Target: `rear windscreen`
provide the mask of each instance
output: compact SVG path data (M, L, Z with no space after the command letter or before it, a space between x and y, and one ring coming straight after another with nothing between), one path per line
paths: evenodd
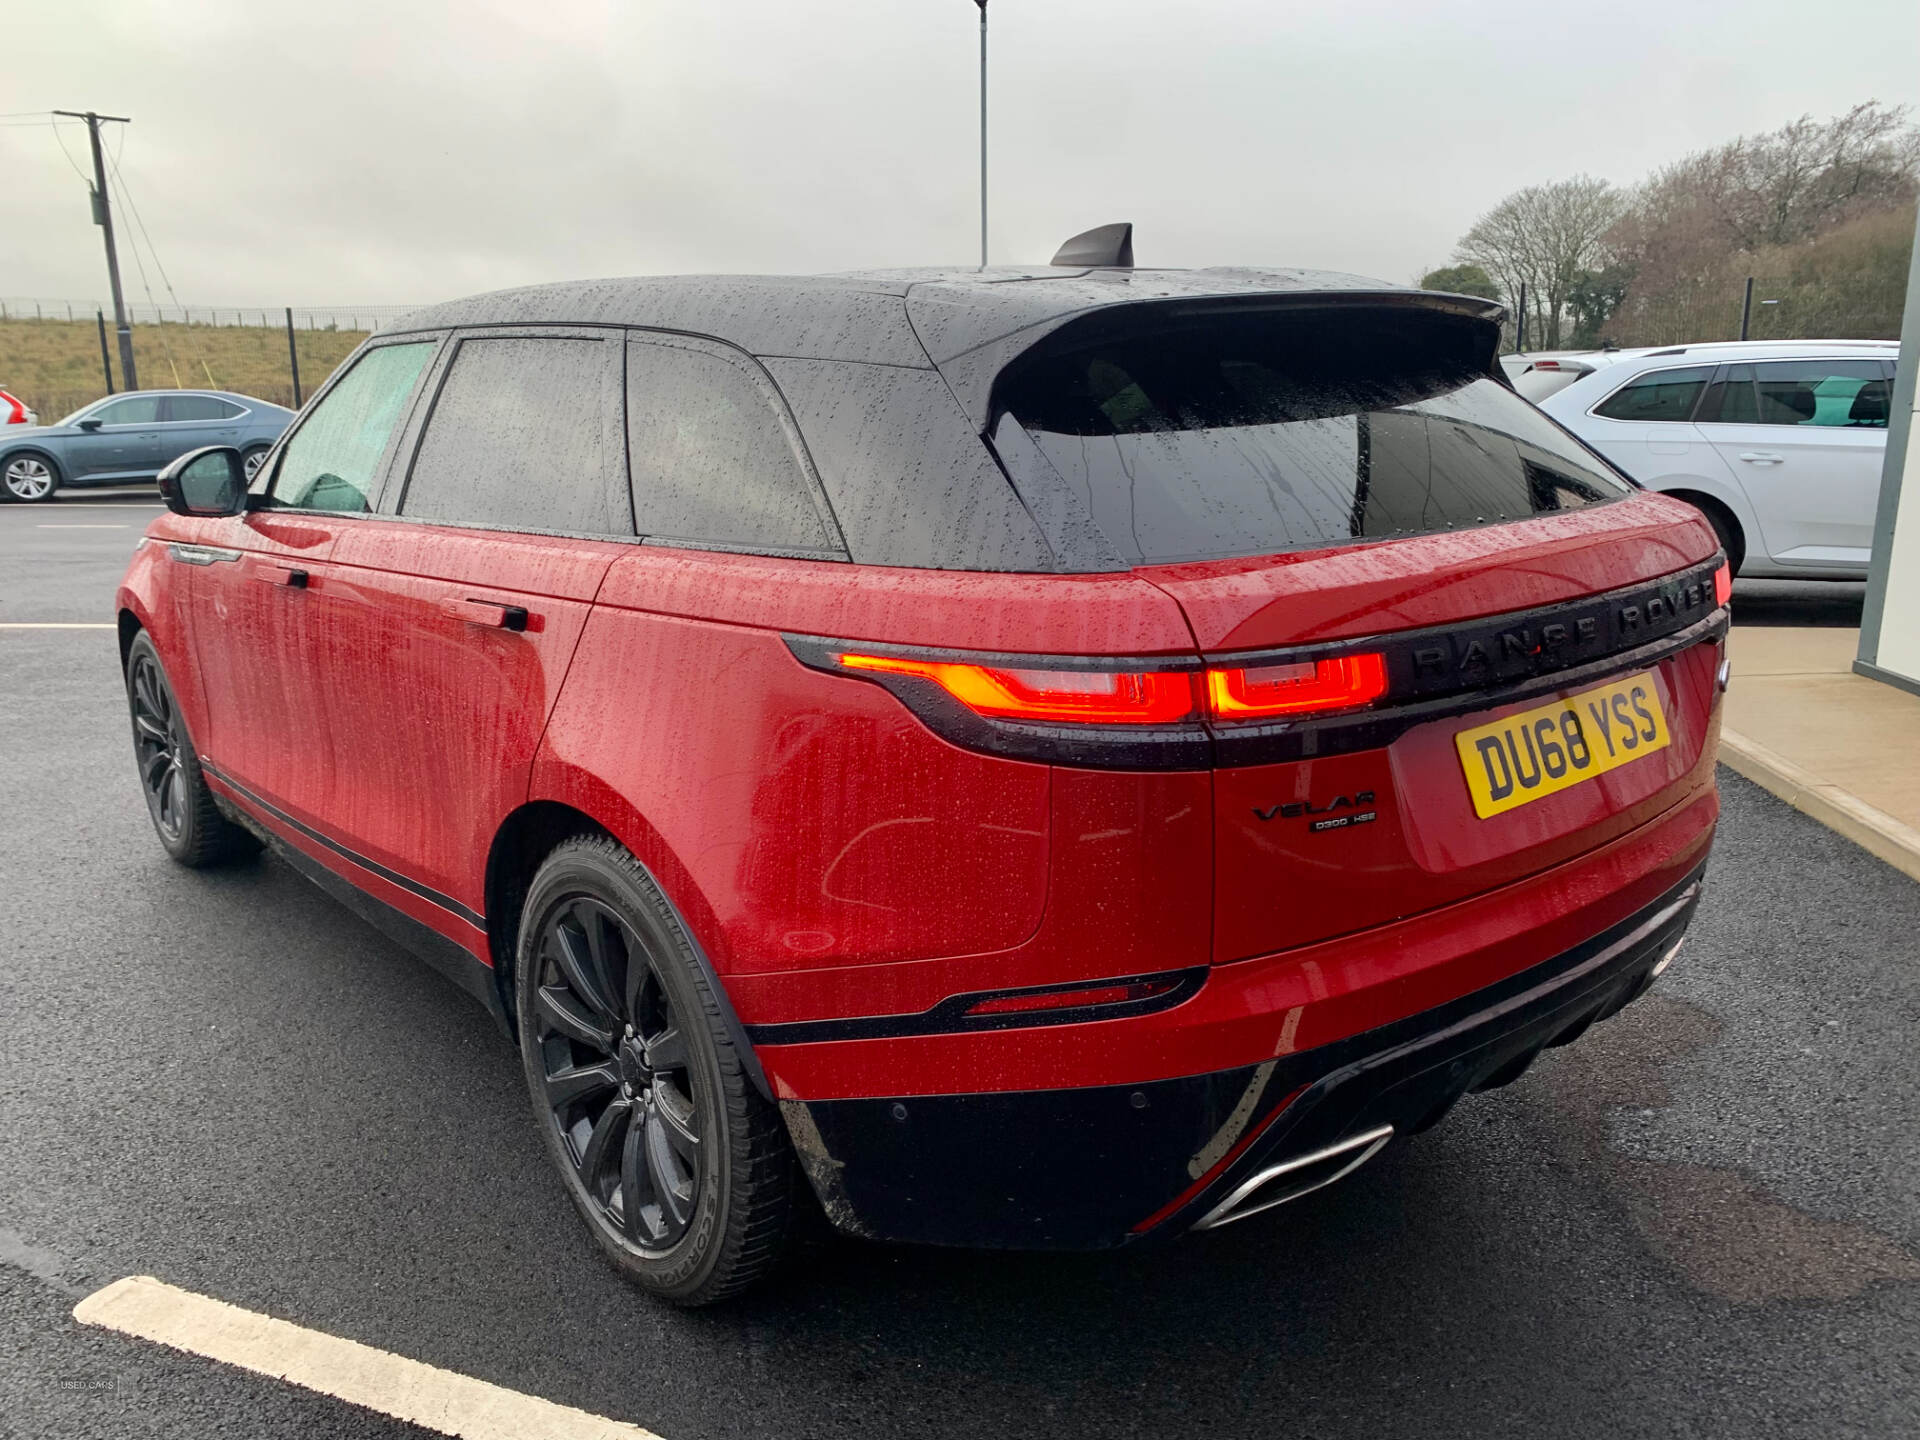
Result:
M1078 342L1063 336L1007 371L996 390L996 408L1017 418L1120 555L1131 563L1163 563L1267 554L1332 542L1414 535L1497 523L1618 498L1632 488L1526 402L1487 375L1487 358L1475 321L1403 310L1308 314L1273 311L1127 331Z

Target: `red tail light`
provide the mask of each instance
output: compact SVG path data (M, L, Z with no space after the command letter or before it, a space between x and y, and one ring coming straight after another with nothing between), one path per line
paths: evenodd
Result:
M1364 653L1306 662L1241 668L1210 668L1206 673L1207 705L1212 716L1225 720L1270 718L1361 707L1381 697L1387 689L1385 657L1378 653Z
M1170 725L1206 716L1221 720L1253 720L1359 708L1381 697L1388 687L1384 655L1369 652L1301 663L1207 669L1203 677L1182 671L1132 672L1034 670L843 651L836 659L844 669L911 676L932 681L970 710L985 716L1034 721L1111 725ZM1195 680L1203 678L1203 695L1196 701Z
M1733 578L1730 564L1722 563L1716 571L1713 580L1716 606L1726 605L1730 601Z
M850 670L909 675L931 680L968 708L983 715L1022 720L1117 725L1163 725L1191 719L1196 711L1191 674L1179 671L1139 672L1062 671L996 668L973 664L842 652L838 664Z

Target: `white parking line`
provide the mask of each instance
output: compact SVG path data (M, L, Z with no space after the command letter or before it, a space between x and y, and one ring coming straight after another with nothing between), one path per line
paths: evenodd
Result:
M117 625L112 622L0 622L0 630L73 630L116 629Z
M124 529L132 527L123 523L43 523L36 524L36 528L71 529Z
M186 1291L144 1275L120 1279L82 1300L72 1312L78 1321L151 1341L289 1383L445 1434L472 1440L660 1440L652 1432L512 1390Z

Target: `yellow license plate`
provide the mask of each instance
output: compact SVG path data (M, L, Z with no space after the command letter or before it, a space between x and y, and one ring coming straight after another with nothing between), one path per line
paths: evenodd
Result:
M1489 818L1583 782L1668 746L1670 734L1651 672L1643 672L1456 734L1455 741L1477 817Z

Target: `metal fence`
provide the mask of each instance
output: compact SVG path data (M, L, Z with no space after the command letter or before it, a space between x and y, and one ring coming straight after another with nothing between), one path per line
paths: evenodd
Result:
M1812 275L1744 276L1735 274L1652 295L1628 292L1623 301L1605 320L1582 331L1575 316L1562 314L1558 347L1551 345L1545 320L1536 307L1528 317L1524 335L1517 338L1511 320L1502 333L1502 348L1528 350L1660 346L1735 340L1898 339L1905 296L1903 278L1855 277L1845 284Z
M130 324L174 324L276 328L284 326L288 306L274 306L129 304L127 308ZM290 307L296 328L318 330L372 331L420 306L416 305L329 305ZM0 320L54 320L76 323L92 321L97 312L104 312L112 325L112 306L106 301L10 297L0 297Z
M417 307L400 305L273 307L143 304L128 308L139 389L200 388L232 391L296 408L368 334ZM62 416L106 394L129 389L109 308L98 302L60 299L0 297L0 383L46 421Z

